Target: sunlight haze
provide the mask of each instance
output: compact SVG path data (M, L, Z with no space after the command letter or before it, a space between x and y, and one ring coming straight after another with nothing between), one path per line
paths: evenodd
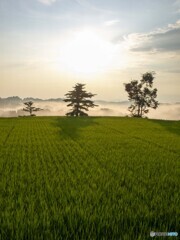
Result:
M1 20L0 25L0 97L15 96L25 97L29 96L42 98L61 97L72 88L75 83L79 82L87 84L87 89L97 94L96 99L119 101L126 101L127 97L123 84L133 79L139 79L144 72L155 71L156 75L154 86L158 88L158 100L162 102L179 102L180 81L180 0L172 0L156 1L158 0L137 1L129 0L125 1L119 0L50 0L1 0L0 5Z

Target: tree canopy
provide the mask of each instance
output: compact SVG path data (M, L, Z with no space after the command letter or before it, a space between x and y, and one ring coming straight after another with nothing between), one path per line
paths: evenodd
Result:
M88 111L89 109L99 105L95 105L93 101L91 100L90 99L96 95L89 92L84 91L85 85L86 84L82 84L78 83L72 88L75 88L71 91L69 91L66 95L65 93L66 99L63 100L66 102L71 102L66 106L71 107L72 107L71 111L66 114L68 116L77 116L75 117L82 116L87 116L89 115L85 112L83 111Z
M32 116L36 116L32 113L35 112L40 111L44 109L34 107L33 105L32 107L33 103L32 101L28 101L30 102L26 102L23 104L27 107L23 108L23 111L25 111L29 113L31 117Z
M159 104L158 101L155 100L157 96L157 90L156 88L152 89L153 85L153 82L155 73L153 72L147 72L142 75L142 79L140 81L136 80L133 80L129 83L125 83L125 90L127 91L129 99L132 103L130 107L129 108L129 112L130 110L132 116L139 117L141 117L148 113L150 108L156 109L157 108Z

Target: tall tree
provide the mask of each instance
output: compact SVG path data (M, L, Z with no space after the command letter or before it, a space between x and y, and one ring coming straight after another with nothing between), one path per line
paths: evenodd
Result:
M137 117L141 117L149 112L149 108L157 109L155 108L157 108L159 104L158 101L155 100L157 96L157 90L156 88L152 89L153 85L153 82L155 73L153 72L147 72L142 75L142 79L140 81L136 80L133 80L129 83L125 83L125 90L127 91L129 99L132 103L130 107L128 108L131 113L132 116Z
M33 103L32 101L28 101L30 102L26 102L23 104L27 106L24 108L23 107L23 111L29 112L30 116L36 116L32 113L35 112L40 111L44 109L34 107L33 105L32 107Z
M89 108L92 108L96 106L92 100L90 100L92 97L96 95L96 94L89 93L84 90L85 86L85 84L83 84L77 83L73 88L75 89L71 91L69 91L66 95L65 93L66 99L63 100L66 102L71 102L66 106L71 107L72 107L71 111L66 114L68 116L77 116L75 117L82 116L88 116L88 114L83 111L88 111Z

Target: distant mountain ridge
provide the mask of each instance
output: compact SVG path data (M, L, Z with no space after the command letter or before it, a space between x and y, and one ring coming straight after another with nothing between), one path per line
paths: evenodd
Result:
M13 97L1 98L0 99L0 106L5 105L20 105L25 102L31 101L36 102L63 102L63 98L51 98L47 99L35 98L31 97L21 98L17 96L11 96ZM127 101L111 101L99 100L95 100L96 103L103 104L125 104L130 103Z
M35 98L31 97L21 98L17 96L10 96L12 97L2 98L0 96L0 108L3 107L8 107L8 105L15 106L19 106L23 104L25 102L31 101L36 102L63 102L63 98L51 98L47 99ZM95 100L96 103L105 105L108 104L118 105L120 104L125 105L129 104L129 101L113 101L99 100ZM173 103L159 103L162 105L170 105ZM176 102L172 104L180 104L180 102Z
M29 97L25 98L21 98L17 96L11 96L13 97L1 98L0 99L0 107L9 105L13 105L16 106L21 105L25 102L31 101L36 102L61 102L64 100L61 98L56 98L44 99Z

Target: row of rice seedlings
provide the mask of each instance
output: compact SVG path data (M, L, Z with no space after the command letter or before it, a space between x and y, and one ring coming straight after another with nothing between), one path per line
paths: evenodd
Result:
M36 235L40 240L44 237L51 239L71 239L97 239L98 236L101 239L116 238L120 237L130 239L134 236L138 239L145 238L150 230L150 226L166 228L174 223L174 219L168 225L161 220L161 218L166 219L172 214L175 200L171 199L173 204L168 213L163 213L164 207L159 216L154 219L158 204L162 202L162 196L158 197L149 189L157 180L161 180L156 173L155 165L159 164L162 170L160 175L161 177L165 165L159 163L164 159L156 157L153 162L153 158L159 153L159 148L148 148L147 143L143 144L138 155L137 148L138 142L133 139L129 141L129 135L122 137L122 129L119 135L109 129L108 123L104 130L104 126L93 125L94 132L91 127L79 133L79 138L76 140L70 136L59 136L59 129L53 126L53 121L48 119L40 119L38 118L25 124L19 139L25 140L23 136L29 136L22 145L16 144L17 150L21 155L11 155L23 160L20 165L26 163L22 168L16 168L16 171L22 173L24 168L24 174L18 180L23 184L19 185L20 196L17 202L21 207L15 217L21 219L18 230L13 236L19 237ZM171 186L177 186L174 177ZM154 193L163 189L153 188ZM16 226L11 226L10 230L15 229L17 230ZM151 176L151 183L150 185L148 179ZM129 151L123 146L129 146ZM172 154L168 155L176 160ZM19 177L16 173L16 182ZM88 136L88 141L86 141L86 136ZM176 161L174 161L174 166L176 166ZM159 187L164 186L160 183ZM26 177L27 172L29 177ZM29 183L31 187L28 188ZM126 233L128 229L128 236ZM22 223L23 218L24 226Z
M147 192L148 191L144 191L143 194L143 196L146 196ZM160 203L165 201L163 201L164 199L163 198L159 200L161 200L161 202L159 202L158 207ZM137 161L138 159L139 158L135 159L135 161L133 162L137 163L136 159ZM142 146L146 148L148 147L145 143L145 146ZM156 151L156 155L157 153L159 149L157 149ZM132 162L130 162L130 167L132 164ZM108 135L108 139L110 136L111 135ZM151 161L151 157L150 159L147 160ZM149 213L151 210L152 209L149 209ZM141 162L143 160L141 157ZM114 156L113 154L112 156ZM135 186L137 186L136 184ZM112 145L112 147L113 147L113 146ZM150 152L150 151L149 150L149 152ZM153 158L152 157L152 159L153 159ZM157 158L157 160L158 160L158 159ZM136 196L136 195L135 194L135 196ZM137 200L137 197L136 198ZM150 201L150 198L149 199ZM167 226L166 225L166 227L167 227Z

